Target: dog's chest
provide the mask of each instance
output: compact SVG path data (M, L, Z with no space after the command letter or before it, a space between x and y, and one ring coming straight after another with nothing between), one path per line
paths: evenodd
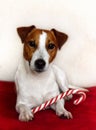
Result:
M52 97L56 96L58 93L59 92L58 85L57 85L54 73L52 69L49 69L51 70L47 70L49 71L45 73L45 72L39 75L37 75L31 74L33 75L28 74L24 76L23 74L23 88L20 88L21 94L22 97L26 99L28 104L31 106L32 103L32 106L36 106L44 102Z

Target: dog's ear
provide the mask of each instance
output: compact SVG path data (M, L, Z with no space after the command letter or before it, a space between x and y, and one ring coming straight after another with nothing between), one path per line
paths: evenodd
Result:
M19 36L20 36L22 43L24 43L25 39L29 32L30 32L35 28L36 28L33 24L32 26L26 27L18 27L17 30Z
M64 33L58 31L54 29L51 29L51 30L54 34L56 38L58 45L59 49L61 49L62 45L67 41L68 37L68 35Z

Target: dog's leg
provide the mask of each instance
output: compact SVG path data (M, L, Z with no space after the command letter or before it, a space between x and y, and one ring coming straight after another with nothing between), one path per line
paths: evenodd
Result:
M57 103L52 105L51 108L56 111L56 115L57 115L62 118L66 117L68 119L72 118L71 119L73 118L71 113L64 108L64 99L60 99L62 100L57 101Z
M32 113L30 108L23 104L19 104L21 105L16 106L16 109L19 113L19 120L22 121L28 121L33 119L34 117Z

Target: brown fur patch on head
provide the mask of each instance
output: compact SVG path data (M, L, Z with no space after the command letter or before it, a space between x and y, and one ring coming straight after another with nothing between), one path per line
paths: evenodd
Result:
M40 34L41 36L42 32L45 32L47 35L46 43L45 44L46 50L48 53L50 57L49 60L49 62L52 62L55 57L57 52L58 46L56 39L53 32L47 30L35 29L29 33L25 40L24 49L24 58L29 61L30 61L33 55L36 50L37 48L38 50L39 42ZM31 41L34 41L35 43L35 47L31 47L30 44ZM51 50L49 47L51 45ZM52 48L53 45L55 47Z
M58 45L55 37L52 31L44 31L47 33L46 46L47 51L50 57L49 59L49 63L53 61L57 53L58 47Z
M39 39L40 35L42 32L42 31L38 29L34 29L34 30L30 32L27 36L25 40L24 46L24 50L23 55L24 53L24 58L29 61L30 61L34 53L38 47L39 45ZM33 43L32 44L32 42L33 42ZM33 46L33 44L34 44L34 45Z
M21 27L17 28L18 35L20 36L21 40L24 44L24 49L23 54L25 59L30 62L30 59L31 61L33 55L36 50L36 48L37 50L39 45L39 41L40 35L43 33L41 32L45 32L47 35L46 42L45 44L46 50L48 53L50 57L49 58L49 63L53 61L57 53L58 48L60 49L64 43L67 39L68 36L65 34L54 29L53 29L50 31L46 30L38 29L33 25L34 26L25 27Z

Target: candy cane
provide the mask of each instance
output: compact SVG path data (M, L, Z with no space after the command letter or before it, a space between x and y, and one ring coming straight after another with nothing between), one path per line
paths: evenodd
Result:
M76 104L74 105L77 105L86 99L86 94L82 91L84 90L76 89L74 90L69 90L65 92L60 94L53 98L47 101L39 106L36 107L32 109L32 112L35 113L39 111L43 110L47 107L53 104L54 103L55 103L59 100L65 97L66 96L68 96L72 94L77 94L82 95L72 103Z

